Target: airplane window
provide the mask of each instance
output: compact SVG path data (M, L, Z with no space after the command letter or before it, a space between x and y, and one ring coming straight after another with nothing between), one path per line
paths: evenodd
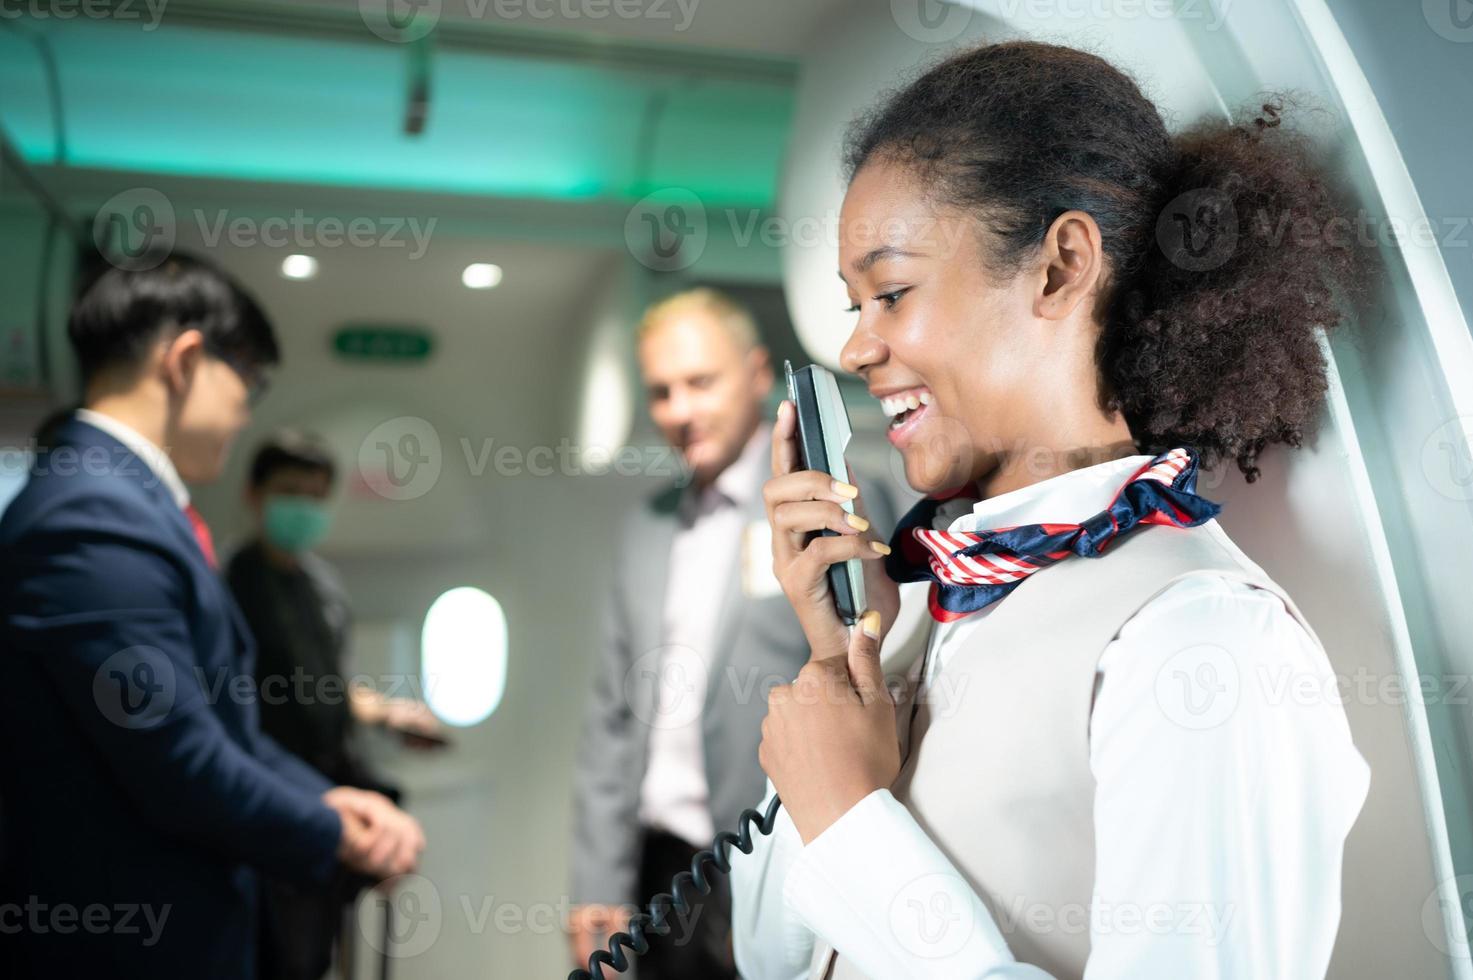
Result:
M434 714L447 724L461 727L475 725L490 716L500 703L505 687L508 635L506 620L501 604L487 592L473 587L456 587L445 592L432 603L425 617L421 637L423 683L427 702Z

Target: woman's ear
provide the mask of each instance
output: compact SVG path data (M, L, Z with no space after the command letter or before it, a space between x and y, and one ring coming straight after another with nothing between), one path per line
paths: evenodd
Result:
M170 341L166 341L161 366L166 384L173 395L182 399L186 395L193 383L205 353L202 333L197 329L190 329L182 332Z
M1046 319L1063 320L1094 292L1099 280L1104 260L1101 237L1097 224L1087 212L1072 209L1060 215L1052 224L1042 245L1044 267L1043 288L1037 302L1038 315Z

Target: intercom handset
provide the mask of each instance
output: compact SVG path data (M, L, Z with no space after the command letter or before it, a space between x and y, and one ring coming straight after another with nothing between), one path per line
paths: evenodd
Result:
M791 362L785 361L785 373L789 397L796 409L798 442L804 468L825 472L840 482L851 482L843 453L853 435L835 375L820 365L810 365L794 371ZM838 614L845 625L854 625L865 608L864 580L862 562L855 558L829 566L828 581ZM854 513L854 502L845 500L842 505L847 512ZM820 534L831 536L840 533L825 528Z

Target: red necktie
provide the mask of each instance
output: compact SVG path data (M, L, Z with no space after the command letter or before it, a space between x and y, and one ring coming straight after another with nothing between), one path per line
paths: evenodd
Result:
M212 569L218 569L217 558L211 533L207 524L202 516L192 503L185 505L184 511L189 520L198 544L207 562Z

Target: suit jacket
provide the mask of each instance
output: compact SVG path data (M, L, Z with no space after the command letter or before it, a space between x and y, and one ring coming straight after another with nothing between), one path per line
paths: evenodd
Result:
M611 563L612 586L605 602L600 657L587 703L576 767L572 892L574 904L625 904L649 897L636 895L640 850L639 802L658 683L655 672L630 669L642 654L662 646L663 614L671 548L677 525L682 488L673 485L649 500L625 519ZM770 687L791 681L811 653L794 611L780 590L753 598L744 594L740 568L730 569L718 623L701 724L710 809L716 831L735 830L741 810L761 803L766 781L756 757ZM877 533L887 536L894 523L894 506L881 482L860 480L865 508ZM744 525L767 521L760 487L770 476L764 469L744 511Z
M5 806L0 863L0 910L12 904L38 912L4 924L0 974L20 976L203 977L253 980L257 868L301 880L325 880L334 868L341 821L319 798L329 783L260 733L252 686L252 639L232 599L203 556L186 517L159 478L112 436L74 418L59 429L49 451L39 453L30 481L0 519L0 735L12 756L0 775Z

